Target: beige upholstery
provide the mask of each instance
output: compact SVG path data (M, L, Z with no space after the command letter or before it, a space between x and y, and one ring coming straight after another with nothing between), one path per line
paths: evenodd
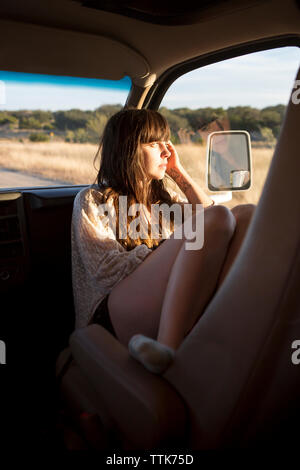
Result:
M174 389L162 378L146 371L143 366L131 358L128 354L128 350L107 331L99 325L94 324L76 331L71 335L70 344L74 357L81 370L83 377L80 384L80 391L84 396L85 386L83 379L87 379L93 392L97 392L96 399L89 394L89 406L93 403L92 412L95 408L101 417L104 410L108 410L109 419L105 416L106 422L115 423L116 432L123 440L124 448L131 448L150 449L165 442L177 440L183 443L186 419L186 412L184 404ZM69 372L64 376L65 386L70 390L77 387Z
M169 436L171 443L184 434L186 444L192 449L219 448L223 446L243 446L263 437L272 430L276 431L285 415L296 409L300 388L300 371L291 361L291 342L300 338L300 299L299 295L300 275L300 201L299 188L300 163L298 141L300 114L300 106L290 102L282 130L265 186L242 248L229 274L201 318L179 348L174 362L162 377L154 376L132 359L124 346L100 326L93 325L71 334L70 343L77 364L94 394L94 407L100 413L105 407L124 439L133 448L147 448L163 443Z
M300 337L300 316L298 287L300 283L299 247L300 239L300 201L299 186L300 164L298 139L300 118L300 105L294 105L290 101L282 130L263 192L239 256L217 294L210 303L204 315L180 347L177 360L165 374L166 378L179 392L188 405L191 415L193 445L198 448L216 446L223 442L227 434L239 429L236 436L239 441L248 433L254 434L266 419L271 419L275 412L285 409L296 394L300 395L300 372L291 361L291 342Z

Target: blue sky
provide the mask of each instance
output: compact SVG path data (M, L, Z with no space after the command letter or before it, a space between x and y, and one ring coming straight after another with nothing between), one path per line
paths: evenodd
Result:
M217 63L189 73L177 80L168 91L161 105L172 109L180 107L187 107L194 109L209 106L226 108L230 106L247 105L260 108L281 103L286 104L290 95L297 70L300 64L300 49L295 47L285 47L251 54ZM10 72L0 72L0 110L41 109L54 111L76 108L87 110L92 110L104 104L124 104L130 87L130 79L127 77L120 81L110 81L64 77L53 77L38 75L20 74L17 81L17 74Z
M125 77L119 81L114 81L68 77L58 77L45 75L31 74L20 74L12 72L0 72L0 79L2 83L2 93L0 92L0 100L2 95L2 101L0 101L0 110L40 109L53 111L60 110L66 110L74 108L85 110L93 110L103 104L108 104L125 103L131 84L129 77Z
M283 48L249 54L207 66L195 71L191 72L180 78L174 83L165 96L162 105L169 108L180 107L187 107L195 109L208 106L226 108L230 106L247 105L259 108L280 104L287 104L300 63L300 49L295 47Z

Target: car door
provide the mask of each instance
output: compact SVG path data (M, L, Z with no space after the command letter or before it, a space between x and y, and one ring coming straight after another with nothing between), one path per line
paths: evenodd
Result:
M71 271L71 219L74 198L79 191L94 182L99 164L97 153L99 138L108 117L124 105L132 82L128 77L118 81L94 80L2 71L0 75L2 88L0 114L0 282L1 304L0 331L2 372L6 374L5 384L16 383L16 387L8 390L9 400L15 404L14 414L22 421L24 434L31 420L37 424L42 414L41 439L47 439L43 433L47 433L55 415L55 399L54 368L57 355L68 343L68 338L74 328L74 313Z

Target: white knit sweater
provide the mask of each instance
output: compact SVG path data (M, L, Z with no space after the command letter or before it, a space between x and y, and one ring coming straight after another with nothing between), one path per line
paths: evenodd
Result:
M97 185L92 185L78 192L74 200L71 230L72 264L72 278L74 302L76 318L75 328L81 328L87 326L98 305L117 283L130 274L152 251L144 243L128 251L117 241L113 231L109 225L104 225L99 214L99 205L102 201L102 194ZM172 190L168 190L173 200L183 202L188 202ZM106 204L113 210L113 203L110 197Z

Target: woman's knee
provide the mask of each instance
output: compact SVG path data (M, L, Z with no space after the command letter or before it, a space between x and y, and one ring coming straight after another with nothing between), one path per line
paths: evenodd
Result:
M235 218L232 213L230 209L229 210L226 206L219 205L206 208L203 213L203 218L199 217L200 216L194 213L192 217L193 221L193 228L199 230L202 228L199 223L199 220L204 222L204 224L209 225L221 230L228 230L229 232L233 232L235 228Z
M231 211L235 218L237 223L241 224L242 223L249 223L251 219L256 208L256 205L252 204L242 204L234 207Z
M220 246L224 244L227 245L234 233L236 224L236 220L234 216L228 208L224 206L215 206L205 210L202 217L198 217L195 213L192 217L193 221L193 236L189 240L196 238L199 242L200 238L206 244L208 243L213 246ZM203 246L203 243L198 246Z
M221 234L228 237L230 240L235 230L236 224L236 220L230 209L229 210L226 206L218 205L212 207L204 213L204 217L209 227L210 231L217 234Z

